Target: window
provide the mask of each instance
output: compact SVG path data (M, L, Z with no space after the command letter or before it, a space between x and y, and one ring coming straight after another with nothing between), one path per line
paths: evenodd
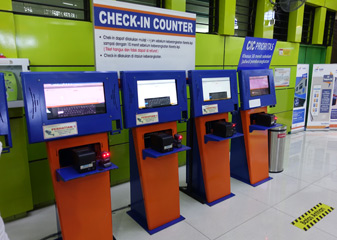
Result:
M41 16L68 19L81 20L90 21L90 7L89 0L67 0L63 1L55 0L47 0L49 1L41 0L13 0L12 3L14 13Z
M246 0L237 0L236 3L236 7L235 28L235 36L242 37L250 36L254 36L255 17L256 13L256 9L257 1L255 0L248 1Z
M302 33L302 39L301 43L306 44L311 44L312 42L313 29L314 23L315 11L315 7L307 5L305 5L304 11L304 15Z
M145 5L155 7L159 7L163 8L165 7L165 3L164 0L117 0L119 1L131 3L136 4Z
M186 12L195 13L196 15L196 32L205 33L217 33L218 29L218 21L219 12L218 14L219 6L219 0L187 0L186 3Z
M275 13L274 35L273 38L281 41L287 41L288 30L289 14L288 12L284 12L280 7L278 7Z
M324 34L323 45L327 46L331 46L332 44L333 33L334 29L335 17L335 12L329 11L327 11L326 19L325 24Z

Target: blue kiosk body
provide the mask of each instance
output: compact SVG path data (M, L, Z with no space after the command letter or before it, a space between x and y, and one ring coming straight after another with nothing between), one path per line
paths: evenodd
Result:
M229 137L221 137L213 134L209 128L212 123L220 121L228 121L228 112L238 111L237 79L235 70L194 70L189 72L189 77L188 82L190 87L191 103L191 118L188 122L188 145L193 149L187 153L186 176L187 187L181 187L181 190L185 193L201 202L211 206L235 195L230 192L229 139L242 136L239 132Z
M237 123L237 131L244 133L244 138L237 138L232 140L231 145L231 157L230 166L231 176L253 186L257 186L266 181L270 180L268 168L268 129L279 126L279 123L272 126L264 126L252 124L251 119L251 115L261 113L267 113L267 106L274 106L276 103L275 89L272 69L248 69L238 71L241 104L240 108L240 112L233 113L233 122Z
M106 158L103 165L101 161L104 152L109 152L108 137L107 132L121 132L121 115L117 72L29 72L21 74L22 78L29 143L46 142L49 163L53 184L63 239L104 239L113 240L111 212L110 181L110 170L118 167L110 162L110 158ZM116 121L117 128L113 130L112 121ZM100 204L93 204L98 200Z
M8 153L10 149L12 146L12 142L10 129L10 125L8 111L7 99L4 75L3 73L0 73L0 102L1 100L0 109L0 136L4 136L5 140L5 142L3 148L3 153Z
M185 71L123 71L121 77L124 121L125 128L131 128L129 132L130 150L130 158L131 210L127 213L151 235L163 229L184 219L180 214L179 195L178 157L176 153L181 151L185 151L190 148L183 146L179 148L174 147L171 151L164 152L160 152L152 148L148 141L153 134L162 133L172 136L177 133L177 121L187 121L187 109L186 76Z

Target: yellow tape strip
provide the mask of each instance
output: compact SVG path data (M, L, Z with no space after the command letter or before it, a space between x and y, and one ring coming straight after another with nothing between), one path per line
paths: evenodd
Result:
M306 231L308 230L323 218L333 210L334 210L334 208L324 204L320 203L319 203L311 209L295 220L291 223L295 226Z

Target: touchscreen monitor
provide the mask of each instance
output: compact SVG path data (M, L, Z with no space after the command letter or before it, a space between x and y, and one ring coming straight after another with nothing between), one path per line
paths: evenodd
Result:
M217 100L230 99L231 97L231 91L230 78L228 77L215 77L213 78L202 78L203 99L205 101L213 101Z
M99 114L106 113L106 108L104 92L104 87L103 82L98 82L94 83L69 83L43 84L47 117L47 119L54 119Z
M139 109L150 108L169 106L178 104L177 96L176 83L176 79L164 79L162 80L141 80L137 81L138 106Z
M269 81L267 74L266 76L250 76L249 79L250 90L250 94L252 97L264 95L270 94Z

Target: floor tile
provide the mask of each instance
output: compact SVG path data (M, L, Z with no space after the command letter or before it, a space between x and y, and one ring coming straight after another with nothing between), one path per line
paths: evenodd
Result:
M113 214L113 229L115 238L119 240L133 240L131 239L140 240L173 240L171 239L180 240L208 240L208 238L187 223L186 220L182 221L163 230L155 234L150 235L139 225L125 212L129 210L124 210L117 213Z
M267 209L268 206L258 201L239 193L235 196L211 207L207 205L198 202L186 195L182 193L180 198L181 200L181 214L186 218L186 222L209 238L214 239L218 237L237 226Z
M276 205L275 208L293 217L293 221L319 203L322 203L334 208L336 208L315 225L317 228L333 235L337 237L337 209L337 193L317 186L312 185L300 191L296 194Z
M308 185L308 183L292 177L285 175L281 173L271 174L270 175L273 179L260 185L256 187L253 187L247 184L241 182L235 179L231 179L231 189L233 193L240 191L241 193L267 204L270 206L272 206L276 204L294 194Z
M337 171L334 171L334 172L323 178L315 183L315 185L337 192Z
M268 209L268 210L251 219L233 230L218 238L217 240L269 240L267 239L276 240L316 240L320 239L329 240L337 240L337 238L314 227L308 230L307 232L292 225L293 218L290 216L275 209Z

